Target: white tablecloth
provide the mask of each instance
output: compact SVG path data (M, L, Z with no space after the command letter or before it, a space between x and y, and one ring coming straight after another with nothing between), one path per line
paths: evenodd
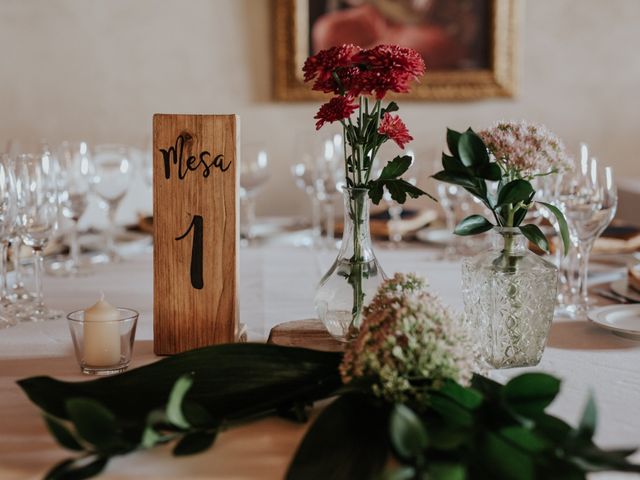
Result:
M571 422L576 422L590 389L594 391L600 412L597 441L607 447L640 446L640 342L622 339L582 321L557 321L553 325L549 345L538 368L563 378L562 394L551 407L552 412ZM68 456L68 452L58 448L47 432L35 406L29 403L15 383L16 379L44 374L67 380L84 380L74 359L66 319L39 324L25 323L0 332L0 479L39 478L54 463ZM211 451L192 457L177 459L170 456L167 447L113 460L104 474L104 478L152 478L281 479L306 428L280 419L267 419L221 434ZM305 248L269 247L241 249L240 264L240 287L241 321L247 324L250 340L264 339L273 325L286 321L313 317L312 298L316 282L333 254L315 255ZM110 302L120 306L134 308L140 312L133 367L155 360L152 350L152 270L150 254L143 254L122 264L102 267L96 275L80 279L44 278L48 305L66 312L91 305L103 290ZM378 249L378 256L386 272L415 272L428 277L434 290L453 307L461 309L459 263L433 261L433 252L424 249L390 250ZM497 380L505 380L519 370L492 372ZM621 474L600 474L597 478L629 478Z

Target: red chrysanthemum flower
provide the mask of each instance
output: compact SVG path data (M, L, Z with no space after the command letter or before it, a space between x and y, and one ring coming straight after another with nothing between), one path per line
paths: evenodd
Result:
M315 79L312 89L327 93L332 92L338 94L344 91L350 91L355 83L360 71L354 64L352 60L353 56L361 51L360 47L350 44L346 44L341 46L323 50L312 56L307 59L303 67L304 81L308 82ZM340 81L339 85L334 77L334 72Z
M386 136L390 139L396 142L396 143L402 150L406 144L413 140L413 139L404 123L398 115L392 115L387 112L384 115L379 125L378 132L379 133Z
M424 61L419 53L412 49L395 45L380 45L368 50L362 50L354 55L353 61L361 65L362 71L359 77L361 92L374 94L377 99L382 99L389 90L398 93L405 93L409 91L409 86L411 82L424 74L425 70Z
M331 123L342 120L349 117L353 112L359 108L357 104L353 103L353 99L351 97L337 96L321 106L314 118L318 120L316 123L316 130L318 130L327 122Z

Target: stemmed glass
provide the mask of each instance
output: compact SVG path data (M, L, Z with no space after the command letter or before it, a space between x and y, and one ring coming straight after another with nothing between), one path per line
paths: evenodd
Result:
M240 200L245 212L244 218L245 220L241 225L241 233L246 243L250 243L255 237L254 229L255 219L255 198L269 179L269 168L268 155L266 150L262 144L255 143L244 146L244 150L240 164Z
M342 140L342 135L336 134L324 140L322 154L317 160L316 183L315 190L317 198L324 211L325 223L326 247L335 247L335 202L342 194L342 187L344 183L344 166L343 155L341 150Z
M569 313L574 313L578 316L585 316L588 305L588 289L587 281L589 257L595 241L614 218L617 207L617 189L615 184L611 167L601 167L596 158L589 158L584 154L580 161L579 169L572 173L566 173L558 184L557 201L567 220L574 245L577 249L578 267L577 276L569 276L571 291L576 292L578 297L575 301L575 305L568 306Z
M129 187L133 174L133 165L128 147L121 145L99 145L94 148L93 162L95 170L94 181L94 191L106 205L109 225L105 232L106 248L110 263L122 260L115 249L116 217L117 210Z
M26 313L26 317L33 321L40 321L54 319L61 317L61 312L50 310L44 305L42 285L43 263L43 250L57 227L59 202L57 188L57 166L54 158L48 151L34 155L24 154L20 155L15 167L16 187L18 203L17 225L24 244L32 249L34 256L34 274L36 291L34 303Z
M88 206L88 199L95 173L93 167L90 150L86 142L71 143L63 142L60 147L57 158L60 168L58 179L61 212L64 217L71 219L73 223L70 235L70 258L57 268L52 269L50 273L63 276L79 276L93 273L90 263L80 263L80 250L78 238L78 223Z
M16 324L15 318L9 314L6 309L11 303L7 296L7 251L9 240L13 233L13 227L15 219L17 206L15 192L15 183L8 155L2 155L0 162L0 270L0 329L8 327Z
M290 169L296 186L307 194L309 198L311 206L311 236L309 246L318 246L321 236L321 222L320 201L316 193L317 186L318 166L319 158L322 153L322 146L319 135L312 134L301 134L296 137L294 148L294 154L295 162Z

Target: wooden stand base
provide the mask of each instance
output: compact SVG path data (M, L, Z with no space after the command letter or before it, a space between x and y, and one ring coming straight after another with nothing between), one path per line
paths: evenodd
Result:
M287 322L277 325L271 329L267 343L270 343L283 346L291 346L307 348L325 351L344 351L345 344L334 339L327 331L322 322L316 319L307 319Z

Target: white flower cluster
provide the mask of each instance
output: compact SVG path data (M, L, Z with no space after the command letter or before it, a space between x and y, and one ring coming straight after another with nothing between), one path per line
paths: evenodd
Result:
M466 386L471 379L476 359L473 347L463 328L461 318L456 317L433 295L426 290L426 282L417 276L397 274L381 286L372 301L364 310L364 319L358 337L347 348L340 370L344 382L348 383L357 378L370 378L374 380L373 393L391 402L425 401L431 388L438 388L447 378Z
M518 172L520 177L525 178L557 172L563 172L572 168L572 161L566 150L562 141L544 126L524 121L499 121L489 128L478 132L488 149L505 168Z

